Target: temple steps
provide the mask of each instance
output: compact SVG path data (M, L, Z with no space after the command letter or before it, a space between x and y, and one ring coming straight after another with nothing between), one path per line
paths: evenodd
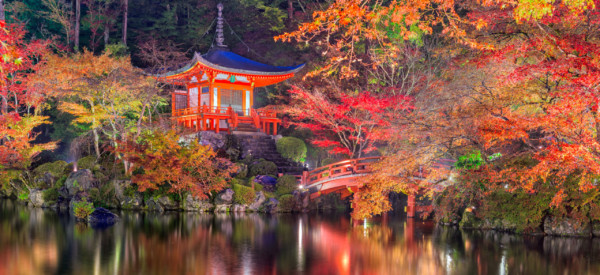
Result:
M234 131L242 150L242 156L244 157L251 154L254 159L264 159L272 162L277 165L279 173L295 175L302 174L303 167L297 163L295 163L284 158L277 152L275 141L272 137L263 133L257 134L249 134L245 132L238 134Z

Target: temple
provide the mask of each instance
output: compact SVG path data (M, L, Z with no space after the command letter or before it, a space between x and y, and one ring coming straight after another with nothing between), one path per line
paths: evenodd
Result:
M216 45L203 55L196 52L192 60L181 68L161 74L155 75L160 81L166 82L185 88L185 90L175 90L172 94L172 118L180 125L200 131L226 131L230 132L243 129L257 129L265 133L276 135L280 120L274 111L254 109L254 88L276 84L294 76L304 65L286 67L269 65L254 61L229 51L224 43L223 32L222 4L219 3L216 34Z

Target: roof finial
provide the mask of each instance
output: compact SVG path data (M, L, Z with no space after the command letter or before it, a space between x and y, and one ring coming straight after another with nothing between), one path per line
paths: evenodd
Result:
M217 23L216 30L216 38L217 46L220 47L227 47L227 46L223 44L224 40L223 31L223 20L224 20L222 16L223 5L224 4L220 3L217 5L218 13Z

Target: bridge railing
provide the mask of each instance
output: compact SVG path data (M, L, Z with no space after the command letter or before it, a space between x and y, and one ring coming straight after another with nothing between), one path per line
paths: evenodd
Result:
M371 165L380 160L384 157L367 157L365 158L355 159L351 159L338 162L328 165L320 167L311 171L304 175L302 181L303 185L307 186L324 180L331 179L343 176L355 174L360 174L367 173L371 171Z

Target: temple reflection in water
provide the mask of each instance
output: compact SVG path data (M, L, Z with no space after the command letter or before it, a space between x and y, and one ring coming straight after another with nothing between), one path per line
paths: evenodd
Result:
M173 213L160 214L128 212L120 213L123 220L111 228L95 229L76 223L68 215L39 209L31 209L1 199L0 204L0 274L399 274L469 274L600 274L600 239L533 237L495 233L491 231L462 231L444 227L436 227L431 223L391 215L353 223L347 215L285 215L269 216L254 214L207 214Z

